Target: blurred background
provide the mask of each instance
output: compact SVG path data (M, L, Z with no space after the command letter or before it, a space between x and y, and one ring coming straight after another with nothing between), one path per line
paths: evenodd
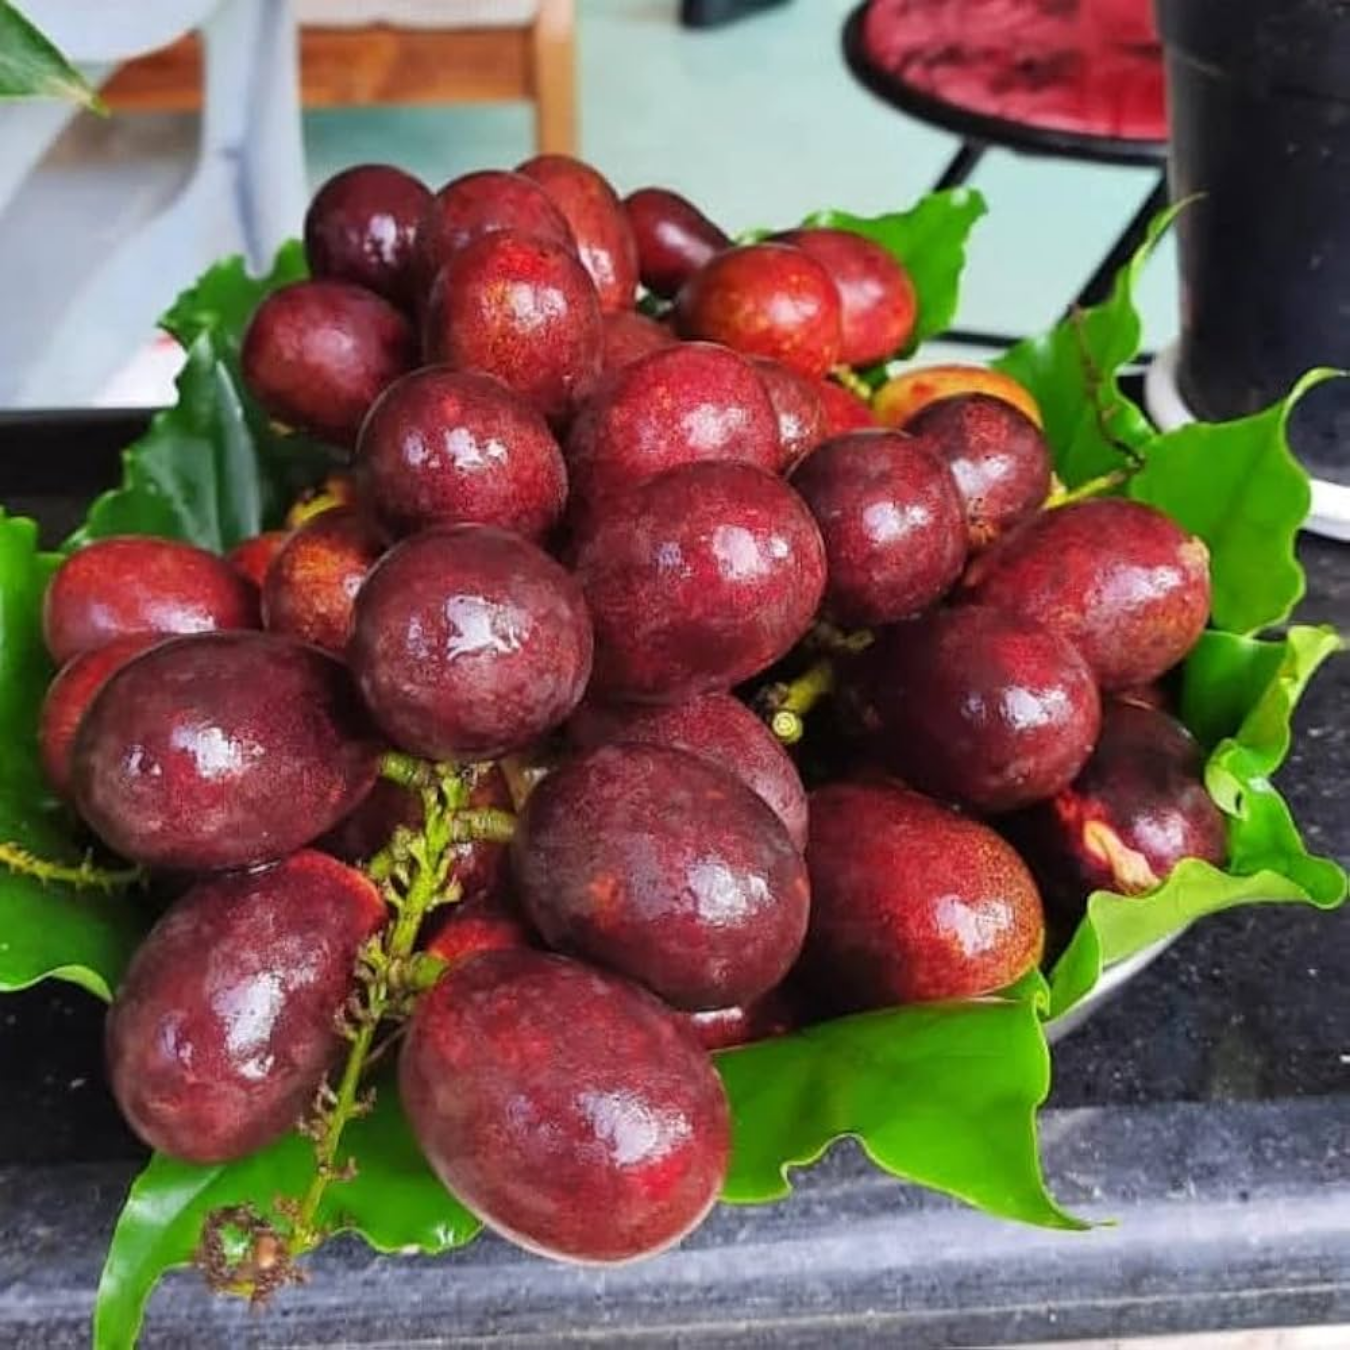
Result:
M884 83L913 86L915 98L878 98L844 59L843 31L857 0L449 0L142 0L132 7L100 0L32 0L21 6L102 89L113 113L105 119L58 104L4 106L0 121L0 406L145 405L169 400L176 353L154 339L153 319L212 258L242 250L257 265L299 224L308 193L338 169L368 160L396 163L435 187L474 167L510 167L540 148L575 151L609 175L622 194L651 182L676 187L728 230L794 224L805 212L830 205L863 214L907 207L939 181L963 143L948 109L932 117L932 100L983 103L983 112L1052 126L1149 136L1150 107L1160 99L1161 65L1145 0L876 0L866 53ZM1038 331L1059 317L1158 183L1158 167L1098 162L1081 154L1024 154L986 136L987 152L966 170L991 206L971 245L960 327L1005 335ZM1178 330L1175 260L1167 242L1150 264L1139 295L1150 349L1168 342ZM1083 51L1107 51L1135 64L1088 77ZM1100 106L1076 106L1086 82Z

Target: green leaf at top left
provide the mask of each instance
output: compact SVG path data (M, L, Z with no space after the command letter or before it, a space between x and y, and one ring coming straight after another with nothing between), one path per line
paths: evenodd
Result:
M52 859L77 863L82 851L73 820L51 797L40 767L37 745L38 712L52 671L41 637L41 605L47 582L59 558L38 552L36 525L30 520L8 517L0 509L0 746L0 842L18 845ZM64 978L107 1000L147 926L136 897L85 891L16 875L0 864L0 991L23 989L47 977Z
M7 0L0 0L0 99L46 98L72 101L100 114L106 114L107 108L96 92L49 39Z

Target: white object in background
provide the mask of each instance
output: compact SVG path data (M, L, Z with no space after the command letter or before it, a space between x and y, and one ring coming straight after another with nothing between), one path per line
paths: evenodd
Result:
M296 0L296 19L301 26L344 28L387 25L399 28L445 30L468 28L519 28L529 25L537 16L540 0Z
M1158 353L1148 368L1145 378L1145 405L1150 418L1164 432L1198 420L1183 399L1178 384L1179 343L1174 342ZM1311 509L1303 528L1311 532L1340 541L1350 541L1350 487L1313 477L1311 481L1312 495Z
M154 332L157 317L180 289L220 256L242 251L254 271L265 267L282 241L299 230L307 198L301 130L295 27L287 0L178 0L155 0L153 37L170 40L177 35L168 19L176 11L186 32L205 12L203 109L197 164L189 181L169 205L106 251L63 243L64 260L47 254L27 259L7 255L8 234L33 238L33 220L0 221L0 262L10 269L5 288L7 296L21 295L25 287L60 287L59 310L16 340L11 330L0 366L0 403L33 407L89 404ZM103 17L102 29L119 28L127 6L89 0L46 0L41 18L55 35L67 29L57 11ZM10 302L6 324L23 323L23 305ZM75 47L93 61L97 56L89 34ZM24 210L22 188L8 210L12 219ZM138 23L136 30L149 35L152 25ZM88 222L90 235L97 238L97 220Z

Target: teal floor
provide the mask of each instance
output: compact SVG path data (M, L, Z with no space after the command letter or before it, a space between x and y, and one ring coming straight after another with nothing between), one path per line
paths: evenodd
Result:
M721 29L693 32L677 27L673 0L579 0L581 151L624 191L649 183L664 183L685 192L728 229L791 223L818 206L836 206L867 213L907 206L932 183L955 148L955 140L889 109L852 81L839 52L839 31L854 0L799 0ZM974 180L991 206L972 243L960 319L967 326L1026 332L1045 326L1072 297L1151 186L1151 172L994 153L986 157ZM345 165L371 159L397 162L435 185L474 167L511 165L532 152L531 120L524 105L433 109L377 109L313 113L305 121L310 170L316 182ZM1173 253L1165 243L1148 269L1139 297L1149 346L1166 342L1176 331L1177 302Z

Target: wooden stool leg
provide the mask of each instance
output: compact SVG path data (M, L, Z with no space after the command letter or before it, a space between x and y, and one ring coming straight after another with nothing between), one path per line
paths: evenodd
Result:
M539 10L531 33L533 94L535 104L536 150L540 153L574 154L576 149L575 69L575 0L540 0Z

